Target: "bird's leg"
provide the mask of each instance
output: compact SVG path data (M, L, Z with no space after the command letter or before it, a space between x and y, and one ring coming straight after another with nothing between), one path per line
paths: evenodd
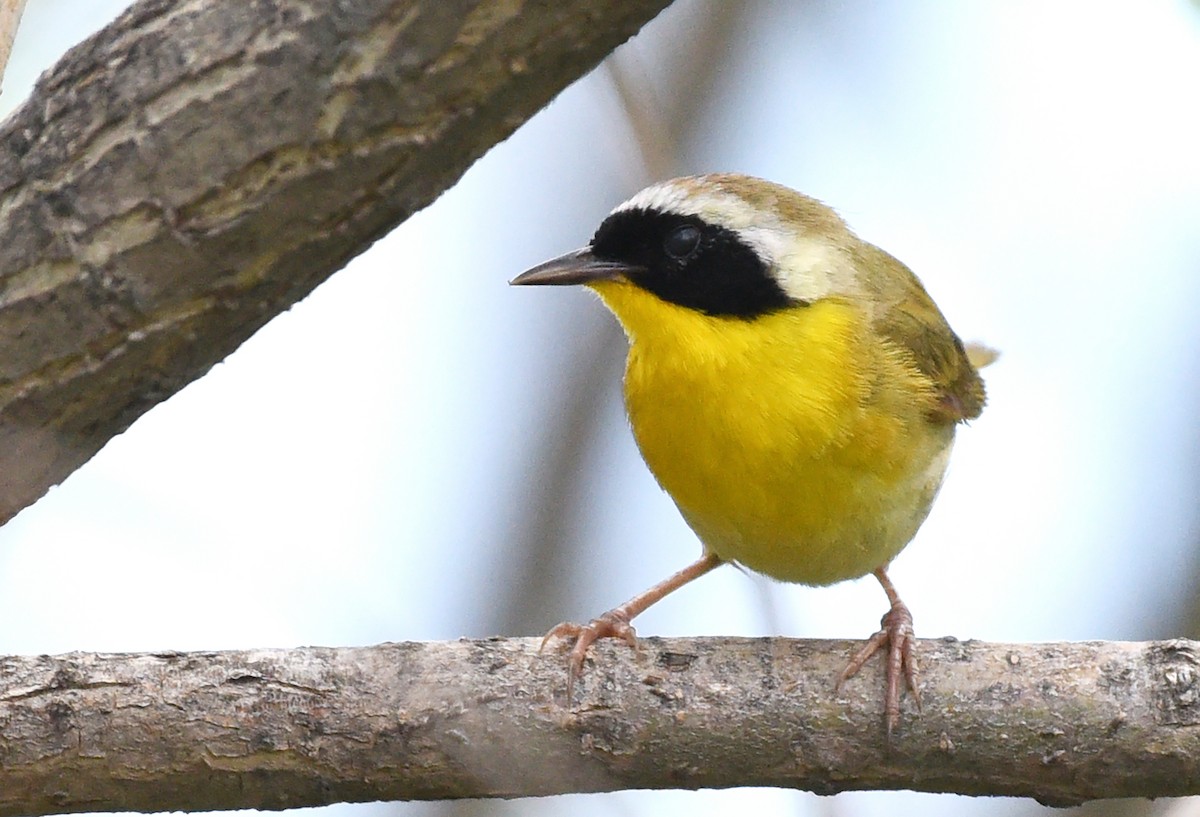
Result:
M596 641L602 638L619 638L636 649L636 632L630 623L632 619L673 591L709 572L724 562L714 554L706 553L702 558L619 606L600 615L585 625L568 622L559 623L544 636L540 650L544 649L547 642L556 637L574 638L574 644L569 654L568 665L567 699L572 700L574 680L581 676L587 649Z
M886 684L885 708L888 737L890 737L899 721L902 678L912 694L919 710L920 704L917 670L913 654L915 639L911 614L899 597L884 568L879 568L872 572L881 584L891 604L889 611L881 618L881 630L874 634L854 655L842 673L836 685L839 690L844 682L856 674L873 655L887 645Z

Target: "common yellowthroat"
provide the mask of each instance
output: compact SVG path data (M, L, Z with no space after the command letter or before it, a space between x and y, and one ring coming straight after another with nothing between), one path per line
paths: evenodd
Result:
M516 285L584 285L595 291L622 324L629 341L623 396L633 433L646 463L703 544L701 559L586 625L560 623L545 638L572 637L568 683L580 675L588 647L599 638L614 637L636 644L630 620L667 594L728 561L786 582L823 586L873 572L891 603L878 632L851 658L837 685L852 677L875 652L887 647L886 721L889 735L899 721L901 686L906 683L919 705L912 618L885 572L890 562L911 540L928 513L943 479L957 424L979 416L986 396L977 368L991 361L990 349L967 350L913 273L894 257L857 237L830 207L780 185L743 175L718 174L675 179L650 186L619 206L600 225L589 246L534 267L511 281Z

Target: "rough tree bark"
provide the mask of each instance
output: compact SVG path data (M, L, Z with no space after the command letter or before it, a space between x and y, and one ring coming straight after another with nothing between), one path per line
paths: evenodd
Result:
M31 99L0 127L0 340L0 524L40 496L144 412L200 375L376 239L451 185L469 165L668 4L661 0L142 0L104 30L72 50L37 86Z
M0 817L82 811L272 809L351 801L519 796L639 788L782 786L822 792L878 788L1025 796L1060 805L1101 797L1200 794L1200 644L1188 642L995 645L947 640L919 642L918 654L926 677L922 714L906 709L900 729L887 743L881 706L882 662L873 662L837 696L831 685L857 642L707 639L645 639L638 654L611 642L600 644L569 708L564 700L564 664L559 654L538 655L536 639L391 644L370 648L9 658L0 669Z

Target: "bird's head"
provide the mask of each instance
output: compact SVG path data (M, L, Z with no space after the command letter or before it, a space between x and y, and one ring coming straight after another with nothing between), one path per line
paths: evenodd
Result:
M511 281L514 285L586 285L596 290L622 319L622 303L630 296L640 300L646 293L661 301L718 318L750 319L838 295L856 296L861 289L851 251L859 242L839 216L823 203L763 179L734 174L715 174L674 179L650 186L615 208L602 223L587 247L536 266Z

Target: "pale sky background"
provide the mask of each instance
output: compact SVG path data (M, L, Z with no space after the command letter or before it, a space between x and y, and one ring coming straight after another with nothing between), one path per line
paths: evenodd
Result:
M1001 348L1003 358L985 373L991 398L983 417L961 432L945 488L927 524L891 571L921 635L1020 641L1192 636L1200 535L1200 305L1200 8L1185 2L748 2L724 41L713 85L697 90L672 73L720 3L681 0L621 53L621 72L680 137L670 162L679 173L736 169L785 183L834 205L860 234L915 269L960 335ZM457 186L268 326L211 373L147 414L63 484L0 531L0 653L340 645L541 632L561 620L591 618L694 559L699 545L642 466L619 409L619 346L605 310L584 292L510 289L505 282L528 266L585 243L605 212L650 180L610 72L589 75L471 169ZM643 635L760 634L863 638L875 630L886 600L872 578L822 590L776 585L725 568L691 586L636 620ZM1041 811L1029 802L880 792L820 798L805 793L739 790L727 792L627 793L490 804L470 812L530 815L723 815L734 809L798 815L1009 815ZM21 103L37 74L126 5L108 0L30 0L0 98L2 113ZM572 405L578 413L565 474L579 505L560 517L565 556L547 576L521 566L533 528L557 510L546 506L548 457ZM333 806L333 816L433 815L435 805Z

